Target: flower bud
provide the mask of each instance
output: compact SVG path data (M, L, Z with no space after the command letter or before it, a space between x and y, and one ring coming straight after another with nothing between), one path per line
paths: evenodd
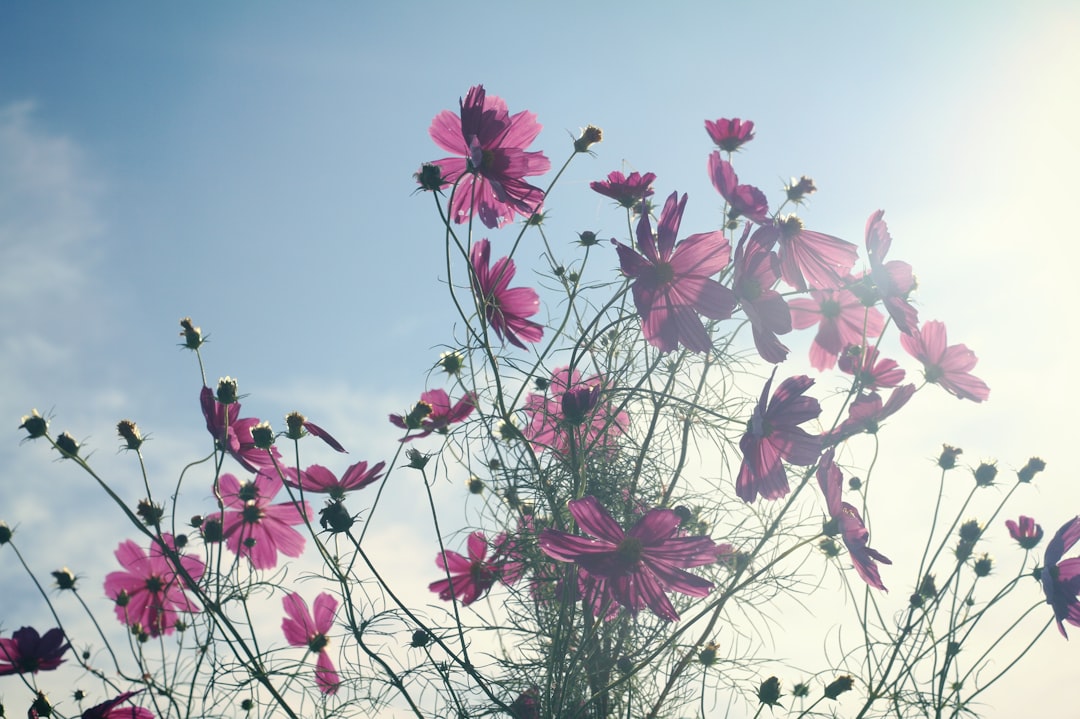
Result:
M717 655L718 645L710 641L698 655L698 659L701 664L705 666L712 666L717 660Z
M583 247L591 247L599 244L600 242L595 232L589 230L578 233L579 239L578 244Z
M546 219L546 212L534 212L526 221L526 225L531 226L541 226Z
M56 582L56 586L61 590L74 590L76 585L77 578L67 567L51 572Z
M973 472L975 480L977 486L982 487L987 487L992 486L997 475L998 471L995 462L982 462Z
M981 536L983 528L977 520L972 519L965 522L960 526L959 533L961 541L974 544Z
M126 590L121 590L117 595L115 599L115 604L119 607L125 607L129 604L130 600L130 596Z
M850 675L845 675L839 677L825 687L824 694L826 698L834 700L841 694L851 690L853 688L854 680Z
M467 481L467 486L470 493L476 495L482 494L484 490L484 482L479 478L471 475Z
M832 558L838 557L840 553L840 548L836 541L831 536L823 539L819 544L819 548L827 557Z
M949 445L944 445L938 460L938 465L944 470L949 470L955 468L958 455L962 454L962 449L957 448Z
M222 521L218 518L213 518L203 522L201 529L204 542L211 543L219 543L224 540Z
M253 443L257 449L268 450L274 445L275 436L271 426L266 420L257 424L251 431Z
M253 700L249 698L247 698L241 701L241 709L246 713L251 711L255 707Z
M848 482L849 488L853 491L859 491L862 486L862 482L861 478L853 476L849 478Z
M413 176L417 183L419 191L438 191L450 183L443 178L441 168L439 165L431 163L424 163L421 167Z
M238 402L238 385L237 380L227 376L218 380L219 381L215 397L219 404L226 405Z
M922 579L917 590L919 595L927 599L931 599L937 596L938 590L936 586L934 574L926 573Z
M817 189L812 179L804 175L798 180L793 179L785 188L786 193L789 200L796 203L800 203L809 195L814 193Z
M760 702L771 707L779 705L779 699L783 696L780 687L780 680L775 676L771 676L762 682L758 690L757 695Z
M441 353L439 363L439 367L449 375L458 375L462 370L464 363L464 359L460 352L454 351L450 351Z
M428 645L431 641L431 636L425 629L417 629L412 634L411 640L408 645L413 648L422 648Z
M154 503L147 499L143 499L138 502L136 509L136 513L143 521L146 525L154 527L159 526L164 514L163 506Z
M189 316L180 320L180 324L183 330L179 335L184 338L184 344L183 346L191 350L197 350L204 342L200 328L193 325L193 321Z
M1027 483L1031 482L1035 475L1045 469L1046 465L1042 459L1037 457L1031 457L1022 469L1018 470L1018 482Z
M348 531L353 525L355 520L348 512L341 500L328 500L326 506L320 510L320 524L324 530L334 533L340 533Z
M5 523L7 522L0 521L0 546L8 543L11 541L13 534L13 530Z
M792 689L792 695L797 698L802 698L808 696L810 692L810 686L802 681L794 685Z
M406 458L408 461L408 466L415 469L422 470L425 468L430 459L431 455L425 454L414 448L412 448L406 451Z
M977 577L986 577L991 573L993 566L993 561L989 554L984 553L980 558L975 561L974 566L974 571Z
M574 143L574 150L578 153L586 152L592 144L598 143L602 141L602 129L589 124L587 127L583 129L581 135Z
M78 456L80 445L68 432L63 432L56 440L56 447L65 458L74 458Z
M53 716L53 707L44 693L40 691L38 691L34 700L31 705L29 716L35 716L44 718Z
M422 420L432 413L433 409L432 405L423 401L418 401L414 407L405 415L404 420L407 429L411 430L416 429L420 429L422 425Z
M120 437L124 440L126 444L125 448L131 450L139 450L144 440L136 424L130 420L122 420L117 425L117 431Z
M19 428L27 430L28 439L35 439L46 435L48 430L48 421L40 415L35 408L30 415L22 416Z

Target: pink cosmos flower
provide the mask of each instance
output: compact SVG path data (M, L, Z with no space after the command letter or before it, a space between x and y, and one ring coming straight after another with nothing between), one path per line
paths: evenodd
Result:
M849 345L861 345L865 339L879 336L884 326L884 320L877 308L867 307L849 290L810 290L810 298L795 298L790 303L792 323L795 328L802 330L818 323L818 330L810 350L811 366L820 371L830 369L835 365L838 355Z
M756 243L747 241L751 226L748 222L736 249L733 264L732 289L750 323L756 349L763 360L774 364L785 360L789 349L779 341L777 335L789 333L793 327L789 306L782 296L773 288L780 276L779 261L775 252Z
M737 303L734 293L710 277L724 269L730 258L730 246L722 232L714 232L692 235L676 245L676 239L687 199L686 193L679 201L678 193L672 193L665 203L654 239L648 213L642 215L637 227L638 252L614 240L623 274L633 280L631 289L647 341L664 352L675 350L681 342L690 351L704 352L713 347L709 336L697 315L701 314L711 319L720 320L729 318Z
M655 173L648 172L643 175L637 172L632 172L628 177L619 171L614 171L608 174L607 180L590 182L591 189L598 193L616 200L620 206L630 209L635 209L639 208L643 200L653 195L652 183L656 177Z
M761 227L754 233L752 240L760 243L771 249L774 245L778 246L782 277L787 284L800 291L810 289L835 289L844 285L857 258L857 249L854 244L823 233L805 230L802 221L794 215L789 215L770 225Z
M716 559L715 543L707 536L678 536L681 519L672 509L652 508L625 532L594 496L569 501L568 507L580 530L592 536L587 537L547 528L540 534L539 545L544 553L556 560L575 563L590 577L603 583L603 588L615 601L635 614L646 606L655 614L670 621L677 621L680 617L664 592L673 591L696 597L704 597L713 589L713 583L683 570L713 563Z
M329 640L327 635L331 631L338 602L331 594L324 592L318 595L314 602L314 616L309 610L308 606L299 593L292 593L283 597L283 607L286 615L282 622L282 631L290 646L305 647L309 652L317 655L315 673L316 683L322 694L336 694L340 682L340 678L327 651Z
M827 507L830 516L837 524L843 541L848 550L855 568L862 579L869 585L883 591L888 591L882 582L876 562L891 564L891 560L868 546L869 534L858 511L852 505L841 501L842 483L842 473L833 460L833 450L829 449L822 457L817 472L817 479L826 499Z
M803 395L814 383L808 376L789 377L779 386L770 401L769 394L775 374L775 369L763 389L758 403L753 412L746 432L740 441L743 458L736 484L736 494L747 503L753 502L759 494L766 499L773 500L784 496L791 490L783 462L804 466L812 465L817 461L822 445L821 437L810 434L797 425L819 417L821 409L817 400Z
M272 446L269 451L257 448L252 437L251 430L262 421L257 418L239 418L240 402L222 404L215 398L213 390L204 386L200 393L200 403L208 430L221 450L227 452L250 472L257 472L266 467L274 467L273 458L280 458L280 454L276 447Z
M770 223L767 199L759 189L750 185L741 185L730 163L722 159L718 151L714 151L709 158L709 171L712 182L717 191L722 195L729 205L728 217L730 221L742 216L758 224Z
M498 337L524 350L524 342L537 343L543 338L543 326L527 319L539 312L539 298L534 289L521 287L515 288L508 287L516 272L514 261L508 257L500 258L489 270L490 248L488 240L484 239L474 243L470 254L472 267L472 289L489 325Z
M389 415L389 421L397 427L411 431L419 429L421 433L404 437L399 442L407 442L428 436L434 432L445 434L451 424L460 422L467 418L476 407L476 399L472 393L467 393L452 406L447 392L441 389L434 389L422 393L420 400L409 413L402 415Z
M289 501L278 504L270 504L282 487L282 482L275 471L259 473L252 481L242 482L232 474L222 474L217 485L221 500L226 509L223 513L214 513L206 517L206 522L220 522L227 548L239 556L246 557L255 569L269 569L277 566L279 553L292 557L299 557L305 545L304 537L292 527L304 523L305 517L311 518L311 509L306 501L301 505Z
M155 715L151 710L142 707L124 706L119 706L128 701L131 697L141 693L141 691L125 692L110 700L97 705L87 710L81 715L81 719L154 719Z
M174 631L179 612L199 612L199 607L184 594L185 579L178 576L175 566L157 542L153 542L148 553L131 540L126 540L119 545L115 555L125 570L112 572L106 576L104 586L106 595L116 602L115 611L118 618L125 625L138 628L152 637L170 634ZM180 565L191 580L198 582L205 570L205 564L195 556L180 554ZM171 534L162 534L161 539L170 550L170 556L175 549L174 539Z
M311 465L298 475L296 468L285 468L283 482L288 486L308 492L326 493L333 499L342 499L346 492L364 488L381 478L381 472L385 466L385 462L380 461L369 469L367 461L361 461L349 467L339 480L329 469L319 465Z
M448 601L455 597L459 598L462 604L467 606L486 594L502 575L502 566L498 559L498 551L489 560L487 556L488 545L483 532L476 531L469 535L467 542L469 558L448 550L436 557L436 565L450 576L431 583L428 589L438 593L440 599ZM500 546L506 538L501 534L496 543Z
M830 446L863 432L876 434L881 422L894 414L906 405L916 390L914 383L895 388L885 403L876 392L858 396L850 405L847 419L823 438L824 446Z
M23 627L13 632L11 639L0 638L0 676L30 673L55 669L64 661L63 655L71 647L65 640L64 632L58 628L51 629L41 636L34 627Z
M729 119L721 118L714 121L705 120L705 126L706 130L713 142L723 150L730 153L736 151L744 144L754 138L753 128L755 124L751 121L743 121L738 118Z
M1027 550L1032 549L1039 544L1043 536L1043 530L1041 526L1035 523L1033 518L1025 516L1019 516L1019 523L1013 520L1007 520L1006 525L1012 538L1019 543L1021 547Z
M542 174L550 170L550 161L540 152L525 151L543 128L536 120L535 114L525 111L510 115L504 101L496 96L487 96L482 85L471 88L460 104L460 116L448 110L438 113L429 129L430 137L443 149L462 157L449 157L430 163L440 167L443 180L452 183L457 182L450 213L456 223L465 223L476 213L487 228L500 227L509 222L518 214L528 217L538 209L543 200L543 191L523 181L524 177Z
M1080 516L1077 516L1062 526L1048 544L1040 577L1047 602L1053 609L1059 630L1064 637L1068 639L1063 622L1067 622L1075 626L1080 626L1080 556L1062 560L1064 553L1070 550L1080 539Z
M885 258L890 248L892 240L883 218L884 210L878 210L867 221L865 240L870 266L868 277L872 285L869 292L871 298L881 300L902 333L910 335L915 331L918 323L917 311L906 299L916 285L910 264L898 261L885 262Z
M901 345L909 354L923 363L926 382L939 384L945 390L961 399L968 399L980 403L988 398L990 390L982 380L970 374L977 362L977 356L963 344L948 346L945 325L937 320L924 323L921 330L913 329L911 333L900 336Z
M600 395L605 385L604 379L598 374L583 380L578 369L563 367L554 371L546 394L531 393L526 397L525 406L528 423L522 433L532 444L535 452L541 452L548 448L563 456L570 454L571 438L579 449L589 450L595 447L614 449L620 436L630 424L626 411L615 413L610 403L600 401Z
M856 383L859 388L871 391L887 387L896 387L905 378L905 373L893 359L880 359L877 348L868 344L864 347L856 345L850 345L839 357L837 364L840 370L855 377Z

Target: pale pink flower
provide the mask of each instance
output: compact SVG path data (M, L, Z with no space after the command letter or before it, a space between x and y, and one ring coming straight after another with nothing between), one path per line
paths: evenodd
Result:
M909 354L923 363L926 381L940 385L945 390L961 399L969 399L976 402L985 401L989 396L989 387L980 379L969 373L977 363L977 356L963 344L948 345L945 325L937 320L924 323L921 330L914 328L911 333L900 336L901 345Z
M125 625L136 627L153 637L173 633L180 612L191 613L200 611L199 606L185 595L186 580L199 581L205 570L205 564L195 556L179 554L171 534L161 534L161 540L169 549L168 555L156 541L152 542L148 553L130 539L121 543L114 554L125 570L111 572L106 577L104 586L106 595L116 602L115 611L118 618ZM177 556L187 578L178 575L172 556Z
M526 318L539 313L539 297L534 289L525 287L509 288L509 284L516 272L515 262L507 257L502 258L489 268L490 256L489 240L483 239L473 245L470 255L472 270L472 286L473 292L488 324L498 337L524 350L524 342L535 343L543 338L543 326Z
M827 509L831 517L835 522L858 574L867 584L883 591L887 591L881 579L877 563L892 564L891 560L868 546L869 533L859 513L852 505L841 501L842 483L842 473L833 460L833 450L829 449L822 457L817 472L817 479L826 499Z
M315 673L316 683L322 694L336 694L340 682L340 678L327 651L329 641L328 634L332 630L334 617L338 604L337 600L329 593L321 592L314 601L314 614L310 611L306 602L298 593L292 593L283 597L283 606L286 616L282 622L283 633L290 646L305 647L309 653L317 654Z
M811 290L809 298L797 298L790 301L792 324L796 329L804 329L817 324L818 329L810 350L811 366L820 371L830 369L835 365L838 355L849 345L861 345L865 339L879 336L884 326L884 319L876 308L865 306L851 291L841 289L837 290Z
M629 425L629 415L624 411L615 413L610 403L600 399L606 385L602 376L594 375L583 380L580 371L566 367L554 370L546 394L531 393L526 397L525 410L529 422L522 433L532 444L537 453L549 448L563 456L569 455L572 439L579 451L587 451L596 447L611 449L617 446L618 438Z
M208 515L205 522L220 522L223 536L229 549L239 556L247 558L255 569L269 569L277 566L279 553L292 557L299 557L305 545L304 537L293 527L304 523L311 515L310 507L306 501L301 505L289 501L277 504L271 503L283 486L275 470L258 474L250 481L242 482L234 475L226 473L219 478L218 489L225 511Z

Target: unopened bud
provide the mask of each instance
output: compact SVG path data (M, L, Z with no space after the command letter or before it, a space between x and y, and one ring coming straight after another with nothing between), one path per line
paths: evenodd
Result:
M962 449L957 448L949 445L944 445L938 460L938 465L944 470L949 470L955 468L958 455L962 454Z
M141 446L144 440L138 427L132 420L122 420L117 425L117 430L120 437L124 440L126 444L125 448L131 450L138 450Z
M48 426L48 421L40 415L35 408L30 415L22 416L19 428L27 430L28 439L35 439L43 436L47 434Z
M269 422L263 421L252 428L251 432L253 442L256 448L266 450L270 449L274 445L275 436L272 428Z
M1035 475L1045 469L1046 465L1042 459L1037 457L1031 457L1022 469L1018 470L1018 482L1027 483L1031 482Z
M580 137L574 141L574 150L579 153L586 152L591 145L602 141L602 129L589 124L582 132Z
M74 590L76 585L77 577L66 567L51 573L56 581L57 588L61 590Z
M782 696L780 685L780 681L777 676L772 676L763 681L758 690L757 695L760 702L771 707L779 705L779 700Z
M197 350L204 342L200 328L193 325L193 320L189 317L181 319L180 324L183 330L179 335L184 338L184 347L193 350Z
M998 471L995 462L982 462L973 472L976 484L980 487L987 487L992 486L997 475Z
M853 678L849 675L839 677L825 687L824 694L826 698L834 700L841 694L851 690L854 684Z
M74 458L78 456L80 445L68 432L63 432L56 440L56 447L65 458Z

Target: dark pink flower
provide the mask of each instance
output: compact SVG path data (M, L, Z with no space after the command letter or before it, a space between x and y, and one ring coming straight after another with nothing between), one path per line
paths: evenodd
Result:
M750 323L756 349L763 360L774 364L785 360L789 349L779 341L777 335L789 333L793 327L789 306L780 293L773 289L780 275L778 258L775 252L756 243L747 241L751 225L747 223L743 235L736 248L733 265L732 289Z
M709 173L714 186L729 204L728 219L734 220L741 216L759 224L770 223L767 199L759 189L750 185L741 185L730 163L722 159L718 151L714 151L709 158Z
M893 359L879 359L878 349L871 345L850 345L841 355L838 360L837 365L841 371L854 376L858 388L871 391L887 387L896 387L905 378L905 373Z
M476 404L475 396L468 392L452 406L448 394L443 389L434 389L422 393L420 401L406 415L390 415L389 420L394 425L410 431L419 429L421 433L404 437L399 441L406 442L425 437L435 432L446 433L450 425L462 421L468 417L475 408Z
M918 323L918 312L908 301L908 296L916 285L910 264L898 261L884 261L891 245L891 237L883 218L884 210L878 210L868 219L865 240L870 266L868 277L872 285L861 293L870 296L863 298L873 300L880 299L902 333L910 335L915 331ZM866 288L865 277L863 283L859 286Z
M252 481L242 482L232 474L221 474L217 489L226 511L207 515L206 521L220 521L227 548L239 556L246 557L255 569L269 569L277 566L279 553L292 557L299 557L305 545L304 537L292 526L303 524L306 517L310 518L312 510L306 501L301 505L289 501L278 504L271 503L282 487L282 482L274 469L257 475Z
M748 424L747 431L740 441L743 458L736 484L736 494L746 502L753 502L760 493L763 498L773 500L784 496L791 490L783 462L804 466L812 465L817 461L822 445L822 438L808 433L798 425L818 417L821 410L817 400L803 395L814 383L808 376L789 377L779 386L770 401L769 394L775 374L775 369L766 383Z
M185 579L178 576L175 565L157 542L153 542L148 553L131 540L126 540L119 545L115 555L125 570L113 572L107 575L104 585L106 595L116 602L115 611L118 618L123 624L139 629L153 637L170 634L174 631L179 612L198 613L199 607L185 595ZM196 556L179 554L180 565L190 580L198 582L205 570L205 564ZM169 549L169 555L174 557L175 545L172 535L162 534L161 539Z
M713 589L713 583L683 570L716 562L715 542L707 536L678 536L681 519L672 509L652 508L625 532L594 496L569 501L568 507L579 528L590 537L576 535L553 529L544 529L538 542L543 553L559 561L574 562L590 577L602 581L613 600L635 614L646 606L655 614L670 621L677 621L680 617L664 592L673 591L696 597L704 597Z
M307 492L326 493L334 499L342 499L346 492L364 488L381 478L381 472L385 466L385 462L379 462L369 468L367 461L361 461L349 467L339 479L328 469L320 465L311 465L301 472L298 477L296 468L285 468L283 482L287 485Z
M619 171L612 171L604 181L595 181L590 183L591 190L615 200L622 206L629 209L636 209L640 207L643 200L653 195L652 183L656 177L655 173L648 172L643 175L637 172L632 172L628 177Z
M828 446L836 444L848 438L864 432L876 434L881 423L900 409L907 403L916 391L915 385L909 384L894 389L887 401L883 403L880 395L874 392L856 397L848 409L848 418L824 437L824 444Z
M754 233L752 240L771 248L777 246L783 280L796 289L802 291L809 289L835 289L844 285L857 258L857 248L854 244L823 233L805 230L802 221L794 215L789 215L770 225L761 227Z
M729 119L721 118L714 121L705 120L705 126L706 130L713 142L723 150L730 153L735 151L754 138L753 128L755 124L751 121L743 121L738 118Z
M804 329L818 323L818 330L811 346L810 357L812 366L819 371L830 369L835 365L838 355L849 345L861 345L865 339L879 336L884 326L884 320L878 309L865 307L851 291L841 290L810 290L810 298L797 298L790 301L792 324L796 329Z
M961 399L969 399L978 403L988 399L990 389L982 380L970 374L977 362L977 356L963 344L948 346L945 325L937 320L924 323L921 330L915 329L909 334L900 335L901 345L909 354L923 363L926 382L939 384L945 390Z
M110 700L97 705L87 710L81 715L81 719L154 719L155 715L151 710L142 707L120 706L126 702L132 697L142 692L142 691L125 692Z
M65 640L64 632L58 628L51 629L41 636L34 627L23 627L13 632L11 639L0 638L0 676L16 674L32 673L55 669L64 661L63 655L71 647Z
M1048 544L1040 576L1047 603L1052 606L1059 630L1064 637L1068 638L1063 622L1067 622L1075 626L1080 626L1080 556L1062 560L1063 555L1080 540L1080 516L1077 516L1062 526Z
M431 583L428 589L439 594L440 599L450 600L454 597L459 598L463 605L469 605L486 594L501 576L502 568L498 560L497 553L489 560L487 556L488 545L483 532L476 531L469 535L467 542L469 558L448 550L436 557L436 565L450 576ZM505 539L501 535L496 544L501 545Z
M272 446L269 451L257 448L252 437L252 429L262 421L257 418L239 418L240 402L225 404L218 402L210 388L204 386L200 393L200 403L208 431L214 438L219 449L228 453L246 469L251 472L257 472L266 467L274 467L274 458L281 458L276 447Z
M305 647L309 652L317 655L315 673L316 683L322 694L336 694L340 682L340 678L327 651L329 642L328 633L332 630L334 616L339 602L329 593L322 592L315 599L313 616L305 600L297 593L291 593L283 597L283 606L286 616L282 622L282 631L290 646Z
M539 312L539 298L534 289L522 287L508 288L509 283L516 273L515 262L508 257L500 258L489 270L490 248L488 240L484 239L474 243L471 251L472 277L472 289L488 323L498 337L524 350L524 342L537 343L543 338L543 326L527 319Z
M618 442L618 438L629 425L629 417L625 411L615 413L610 403L601 401L601 394L605 387L605 380L598 374L582 380L579 370L563 367L554 371L546 394L531 393L526 397L525 408L528 424L522 432L533 445L534 451L539 452L549 448L563 456L569 455L572 438L577 449L588 451L595 447L614 449Z
M867 584L883 591L887 591L881 579L876 562L891 564L891 560L868 546L869 534L858 511L852 505L841 501L842 483L842 473L833 460L833 450L829 449L822 457L817 472L817 479L826 499L827 509L832 520L836 522L843 541L852 559L853 565L860 576Z
M1006 525L1012 538L1019 543L1021 547L1028 550L1032 549L1039 544L1043 536L1043 530L1040 525L1036 524L1033 518L1025 516L1019 516L1019 523L1012 520L1007 520Z
M441 159L430 163L440 167L443 180L452 183L457 182L450 211L451 216L456 223L466 222L476 213L486 227L495 228L510 222L517 213L528 217L538 209L543 200L543 191L523 181L524 177L542 174L550 170L550 162L542 152L529 152L525 150L539 134L541 127L533 113L525 111L510 115L504 101L496 96L487 96L483 87L479 85L471 88L460 104L460 116L447 110L436 116L429 129L430 136L442 149L460 156Z
M729 318L737 303L734 293L711 277L726 267L730 258L730 246L722 232L713 232L693 235L676 244L676 239L687 199L685 193L679 201L678 193L672 193L665 203L654 238L648 213L642 215L637 227L637 251L614 240L623 274L633 280L631 290L642 322L644 337L663 352L675 350L681 342L690 351L703 352L711 350L712 342L698 317L699 313L711 319L720 320Z

